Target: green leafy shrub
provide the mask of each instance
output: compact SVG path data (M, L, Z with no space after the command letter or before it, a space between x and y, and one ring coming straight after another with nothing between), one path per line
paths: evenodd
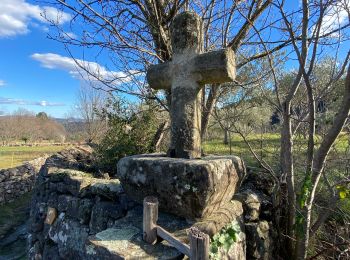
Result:
M96 156L99 167L110 172L115 172L117 163L119 159L130 155L146 153L152 152L152 143L158 124L158 120L156 114L158 109L155 104L150 103L144 104L138 107L132 107L122 100L118 99L109 100L106 107L100 112L100 116L106 119L108 125L108 129L105 135L96 149Z

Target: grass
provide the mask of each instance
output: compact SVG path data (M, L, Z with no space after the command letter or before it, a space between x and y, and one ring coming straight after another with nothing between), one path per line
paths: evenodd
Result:
M47 146L35 146L31 147L27 146L4 147L0 147L0 169L4 169L8 168L15 167L22 164L27 161L37 158L46 154L51 154L63 150L69 146Z
M204 142L203 145L203 149L205 154L209 154L228 155L230 154L238 156L244 159L247 165L256 166L257 163L243 139L239 135L234 135L231 139L231 148L230 143L226 145L223 143L223 139L216 139ZM254 134L247 137L247 139L252 146L253 150L256 152L259 157L262 156L266 160L271 160L275 154L278 154L279 144L279 138L280 138L278 134L264 134L262 135L258 134Z
M231 139L231 149L230 144L226 145L223 143L223 139L216 139L203 142L203 150L205 154L229 155L230 154L238 156L245 160L246 164L250 166L258 166L257 162L244 141L239 135L233 135ZM267 162L272 165L279 161L280 135L276 134L267 133L265 134L252 134L246 137L257 156L262 157ZM348 157L350 139L348 133L342 133L338 138L330 154L330 158ZM305 160L305 156L307 145L307 139L300 137L296 137L294 141L295 159L301 162ZM315 139L316 144L320 143L322 139L320 136L316 136Z

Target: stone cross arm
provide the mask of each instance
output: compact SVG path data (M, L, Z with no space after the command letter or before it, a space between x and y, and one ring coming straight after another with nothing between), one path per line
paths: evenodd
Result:
M151 88L156 89L171 89L173 78L175 74L174 71L178 69L179 66L194 78L194 80L200 85L215 83L219 83L232 82L235 78L236 75L235 58L234 52L230 49L222 49L196 55L185 62L182 61L178 63L172 61L150 66L147 72L147 79Z

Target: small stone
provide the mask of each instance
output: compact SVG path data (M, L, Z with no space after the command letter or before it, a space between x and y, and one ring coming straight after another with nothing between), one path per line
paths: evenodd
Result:
M47 211L47 215L45 221L46 224L52 225L52 223L56 220L57 216L57 210L54 208L48 207Z
M235 198L241 201L243 205L245 219L249 221L255 221L259 219L261 204L261 202L259 196L251 190L246 190L241 193L235 195Z

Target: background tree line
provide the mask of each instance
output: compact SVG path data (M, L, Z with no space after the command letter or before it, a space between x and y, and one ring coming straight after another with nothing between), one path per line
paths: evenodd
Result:
M21 141L25 143L41 142L45 141L56 142L65 142L67 133L64 126L54 120L49 118L45 112L41 112L36 115L35 114L23 109L19 109L11 115L4 116L0 117L0 139L3 146L12 142L16 142Z

